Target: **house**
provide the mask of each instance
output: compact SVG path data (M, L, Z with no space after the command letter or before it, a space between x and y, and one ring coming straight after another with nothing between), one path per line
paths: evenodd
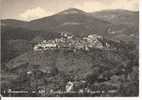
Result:
M55 41L47 41L45 40L40 43L34 46L33 50L35 51L39 51L46 50L52 48L56 48L57 47L57 43L56 45Z

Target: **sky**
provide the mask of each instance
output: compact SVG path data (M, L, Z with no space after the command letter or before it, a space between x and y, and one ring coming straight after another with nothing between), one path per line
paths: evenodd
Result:
M92 12L104 10L111 9L123 9L135 11L138 11L139 7L138 9L139 1L137 0L0 0L0 19L12 19L27 20L27 21L44 17L52 15L66 9L73 8L77 8L87 12Z

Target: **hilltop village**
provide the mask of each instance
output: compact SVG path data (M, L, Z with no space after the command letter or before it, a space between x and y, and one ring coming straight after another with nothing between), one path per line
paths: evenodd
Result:
M39 43L34 45L33 50L36 51L45 51L49 49L57 49L62 48L71 49L75 51L78 50L83 50L88 51L90 47L91 48L100 48L100 49L105 47L109 48L111 46L107 43L108 42L104 43L100 40L103 40L103 37L100 36L95 34L92 34L85 37L81 38L74 37L74 36L68 33L61 33L61 38L57 38L53 40L44 40Z

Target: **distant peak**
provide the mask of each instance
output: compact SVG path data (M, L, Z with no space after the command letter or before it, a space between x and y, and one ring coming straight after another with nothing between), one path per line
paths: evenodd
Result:
M74 14L81 13L85 13L85 12L76 8L70 8L66 10L65 10L59 13L62 14Z
M74 8L70 8L66 10L64 11L82 11L80 9Z

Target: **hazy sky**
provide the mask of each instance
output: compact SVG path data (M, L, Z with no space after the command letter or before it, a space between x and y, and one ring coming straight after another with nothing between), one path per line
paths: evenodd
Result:
M25 20L30 20L40 18L42 17L49 16L65 9L72 8L77 8L83 10L87 12L91 12L98 11L106 9L121 9L134 10L138 10L138 0L0 0L0 18L9 18Z

